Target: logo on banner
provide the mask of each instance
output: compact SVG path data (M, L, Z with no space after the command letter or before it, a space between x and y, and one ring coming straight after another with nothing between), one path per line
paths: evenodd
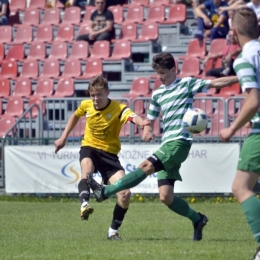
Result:
M74 160L68 163L64 166L62 167L61 172L62 175L68 178L71 178L74 179L66 184L71 184L76 183L78 182L80 178L80 174L72 167L74 167L74 163L72 166L71 163L75 161Z

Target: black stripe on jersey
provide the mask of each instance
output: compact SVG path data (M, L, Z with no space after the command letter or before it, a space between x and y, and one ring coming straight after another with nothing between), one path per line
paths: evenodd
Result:
M118 118L121 119L121 117L124 111L130 108L126 107L128 106L124 107L124 108L119 115Z

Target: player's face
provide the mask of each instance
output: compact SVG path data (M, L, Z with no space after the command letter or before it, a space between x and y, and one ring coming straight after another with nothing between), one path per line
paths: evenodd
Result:
M108 103L108 99L109 91L108 91L104 89L92 89L88 92L90 93L90 98L91 98L96 109L102 109L106 107Z
M158 75L161 82L166 86L170 85L174 81L176 77L176 73L175 72L176 68L174 66L173 68L169 70L170 69L160 69L156 71L157 75Z

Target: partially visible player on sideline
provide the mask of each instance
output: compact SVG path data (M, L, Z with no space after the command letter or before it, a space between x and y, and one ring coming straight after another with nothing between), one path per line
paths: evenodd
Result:
M124 170L120 163L117 155L121 148L121 144L119 139L119 135L122 125L128 122L134 123L142 128L146 124L150 124L150 121L137 116L133 111L124 104L119 103L119 102L108 98L109 93L108 82L103 76L96 76L90 81L88 89L90 95L90 99L83 100L78 108L70 117L64 131L59 139L55 140L55 153L65 146L66 140L69 134L78 122L80 117L86 117L86 125L80 151L81 179L78 185L79 197L81 204L81 216L82 220L88 220L89 216L93 212L93 208L89 205L90 189L87 181L87 177L95 172L100 171L104 184L113 184L125 175ZM114 210L112 223L109 229L107 238L113 240L118 240L122 239L118 232L118 228L120 227L129 206L131 193L129 189L117 193L118 200L115 206Z
M258 248L253 260L260 260L260 203L253 191L254 186L260 175L260 113L259 109L260 103L259 97L260 89L260 44L257 39L258 35L258 23L256 15L254 11L246 6L237 10L232 20L234 35L237 39L242 51L235 61L233 66L237 75L245 97L245 102L240 113L234 122L230 127L220 131L220 138L223 142L227 142L235 133L239 129L250 122L252 123L252 128L251 132L244 142L239 158L236 175L233 182L232 189L234 195L240 204L245 215L247 222L250 227L255 239L258 244Z
M202 231L208 220L206 216L190 208L187 202L174 194L174 182L182 179L179 172L181 165L188 157L192 142L192 135L183 128L182 119L186 111L193 106L193 97L200 92L207 92L209 88L222 88L233 84L238 81L236 76L218 78L211 81L188 77L182 78L176 78L176 70L173 56L169 53L164 52L154 56L152 66L158 75L162 83L160 87L153 92L150 106L148 111L147 118L151 120L151 126L145 126L143 133L143 141L149 141L153 139L153 125L161 110L164 130L160 148L152 155L140 164L136 170L130 173L112 185L104 186L97 183L94 179L89 176L89 182L90 186L93 191L97 201L101 201L121 190L128 189L135 186L144 180L147 176L157 172L158 185L160 200L172 211L191 220L194 227L193 240L198 241L202 239Z

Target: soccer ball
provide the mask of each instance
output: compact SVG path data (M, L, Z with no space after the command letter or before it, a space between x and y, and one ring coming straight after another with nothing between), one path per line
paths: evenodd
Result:
M198 108L192 108L188 110L187 111L184 115L183 120L183 126L189 133L196 134L203 132L206 128L208 123L207 117L204 111Z

